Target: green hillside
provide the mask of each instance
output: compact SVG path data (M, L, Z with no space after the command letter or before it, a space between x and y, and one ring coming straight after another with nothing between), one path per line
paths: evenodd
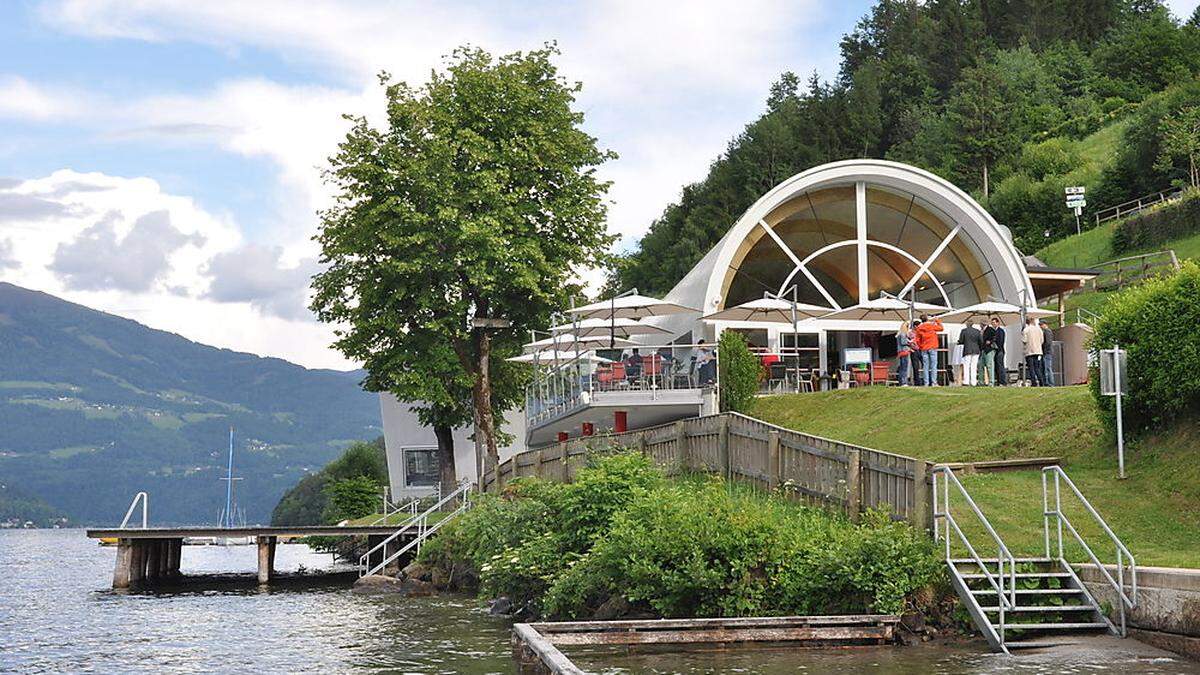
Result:
M224 501L223 482L230 425L236 429L239 502L249 522L265 522L283 491L339 454L352 440L376 438L381 432L377 397L358 388L361 373L306 369L284 361L200 345L179 336L9 284L0 284L0 483L19 488L23 502L33 500L77 523L111 523L120 519L136 491L147 490L151 496L151 519L160 522L213 522Z
M1200 428L1190 423L1165 434L1141 439L1127 446L1127 480L1117 480L1115 441L1104 433L1087 388L869 388L758 399L751 415L796 430L938 462L1054 456L1136 556L1139 564L1200 567L1200 463L1194 460ZM965 476L962 481L1015 554L1037 554L1042 546L1041 479L1039 470ZM1066 500L1065 511L1104 561L1112 557L1110 545L1103 548L1099 529L1073 500ZM980 529L967 521L966 529L981 537Z

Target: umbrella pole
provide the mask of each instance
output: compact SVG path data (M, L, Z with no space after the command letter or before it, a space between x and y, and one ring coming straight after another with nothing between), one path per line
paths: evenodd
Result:
M800 393L798 348L798 340L797 301L797 286L793 284L792 291L792 299L791 312L793 343L795 393Z

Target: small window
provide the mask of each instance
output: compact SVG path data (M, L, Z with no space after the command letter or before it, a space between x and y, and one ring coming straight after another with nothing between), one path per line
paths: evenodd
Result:
M440 480L439 462L436 448L404 448L405 472L405 487L423 487L437 485Z

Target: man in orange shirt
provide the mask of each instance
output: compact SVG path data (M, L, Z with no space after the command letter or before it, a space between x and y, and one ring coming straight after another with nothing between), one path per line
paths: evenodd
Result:
M937 350L939 345L938 334L943 331L943 326L940 320L936 318L930 318L925 314L921 314L921 323L915 328L916 347L919 351L923 375L923 383L927 386L937 386Z

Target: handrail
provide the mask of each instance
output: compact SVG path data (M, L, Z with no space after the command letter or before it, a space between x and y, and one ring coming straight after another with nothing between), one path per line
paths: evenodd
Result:
M141 499L142 507L142 522L141 529L148 529L148 495L144 490L136 494L121 524L119 529L125 529L129 520L133 513L137 504Z
M1173 200L1182 195L1189 188L1181 187L1151 192L1140 197L1112 206L1097 210L1094 215L1096 227L1106 221L1137 213L1146 208Z
M1009 549L950 468L946 466L938 466L933 469L933 500L935 540L940 539L944 542L947 563L953 568L950 537L951 526L971 557L980 568L989 584L996 590L998 599L998 636L1001 647L1005 642L1005 610L1016 608L1016 561ZM996 576L992 574L989 568L958 524L950 509L949 488L951 481L998 547ZM1005 589L1005 561L1008 561L1009 588ZM942 494L939 500L938 475L942 476ZM939 519L945 520L945 532L939 525Z
M409 520L395 532L360 556L359 563L362 577L377 573L401 555L411 549L414 544L419 547L421 542L439 528L446 521L470 506L470 492L473 486L469 480L463 480L455 490L442 498L419 515ZM451 501L462 495L462 500L456 509L431 527L428 522L429 516ZM416 530L416 536L414 540L389 556L386 552L386 545L414 529ZM368 570L370 556L381 549L385 552L385 559Z
M1050 535L1050 519L1053 515L1056 520L1058 558L1067 565L1064 553L1063 530L1064 525L1088 555L1091 561L1105 578L1121 600L1118 604L1122 635L1126 635L1126 607L1132 609L1137 606L1138 589L1136 559L1060 466L1054 465L1042 469L1044 538L1046 557L1051 556ZM1115 546L1117 577L1115 580L1062 510L1060 483L1065 482L1070 489L1108 536ZM1047 473L1054 473L1054 509L1050 509ZM1125 593L1125 563L1127 559L1130 570L1130 594Z
M1076 307L1076 323L1090 325L1101 317L1100 315L1092 311L1082 307Z

